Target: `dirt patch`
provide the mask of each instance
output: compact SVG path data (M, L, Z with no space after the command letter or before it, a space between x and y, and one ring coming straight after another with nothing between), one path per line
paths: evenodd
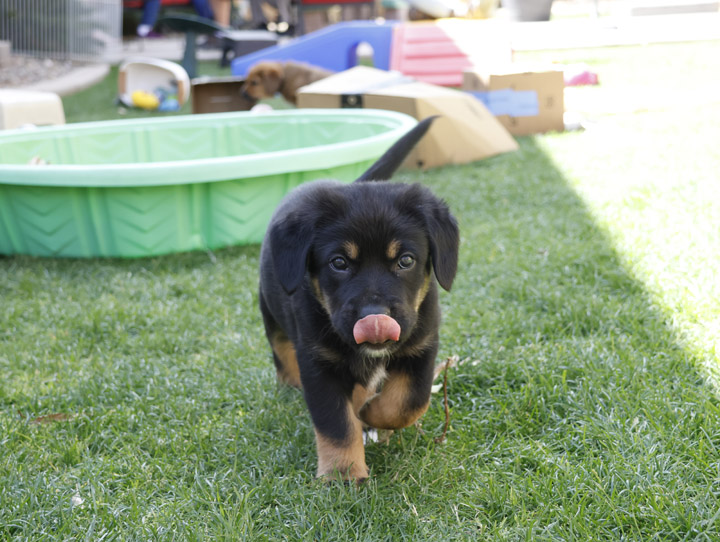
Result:
M86 63L66 60L41 59L25 57L12 56L4 62L0 69L0 87L7 87L11 88L24 86L39 82L39 81L55 79L67 74L74 69L80 67L87 65Z

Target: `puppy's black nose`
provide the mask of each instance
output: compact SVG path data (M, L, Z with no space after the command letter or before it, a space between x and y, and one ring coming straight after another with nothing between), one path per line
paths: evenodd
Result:
M358 320L370 315L380 315L378 314L386 315L390 316L390 310L388 306L377 304L371 304L363 307L359 312L358 316Z

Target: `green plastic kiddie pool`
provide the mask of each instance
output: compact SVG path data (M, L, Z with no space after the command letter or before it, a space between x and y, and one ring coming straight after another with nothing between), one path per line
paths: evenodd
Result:
M306 181L327 177L347 181L355 179L416 122L413 118L388 110L290 110L257 114L245 112L99 122L0 132L0 253L63 257L139 257L260 242L275 206L289 190Z

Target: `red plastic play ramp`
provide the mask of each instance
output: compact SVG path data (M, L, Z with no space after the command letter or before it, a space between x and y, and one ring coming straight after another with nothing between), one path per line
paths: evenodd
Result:
M424 82L447 86L460 86L462 82L462 71L473 66L502 64L511 61L512 55L508 33L504 31L503 26L495 21L451 19L442 19L437 21L402 24L394 26L390 63L390 68Z

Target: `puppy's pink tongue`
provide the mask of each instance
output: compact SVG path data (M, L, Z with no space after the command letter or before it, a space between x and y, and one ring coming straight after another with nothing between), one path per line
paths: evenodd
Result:
M368 342L372 344L380 344L389 340L398 341L400 336L401 330L400 325L392 317L382 314L374 314L367 316L356 322L353 330L353 334L357 344Z

